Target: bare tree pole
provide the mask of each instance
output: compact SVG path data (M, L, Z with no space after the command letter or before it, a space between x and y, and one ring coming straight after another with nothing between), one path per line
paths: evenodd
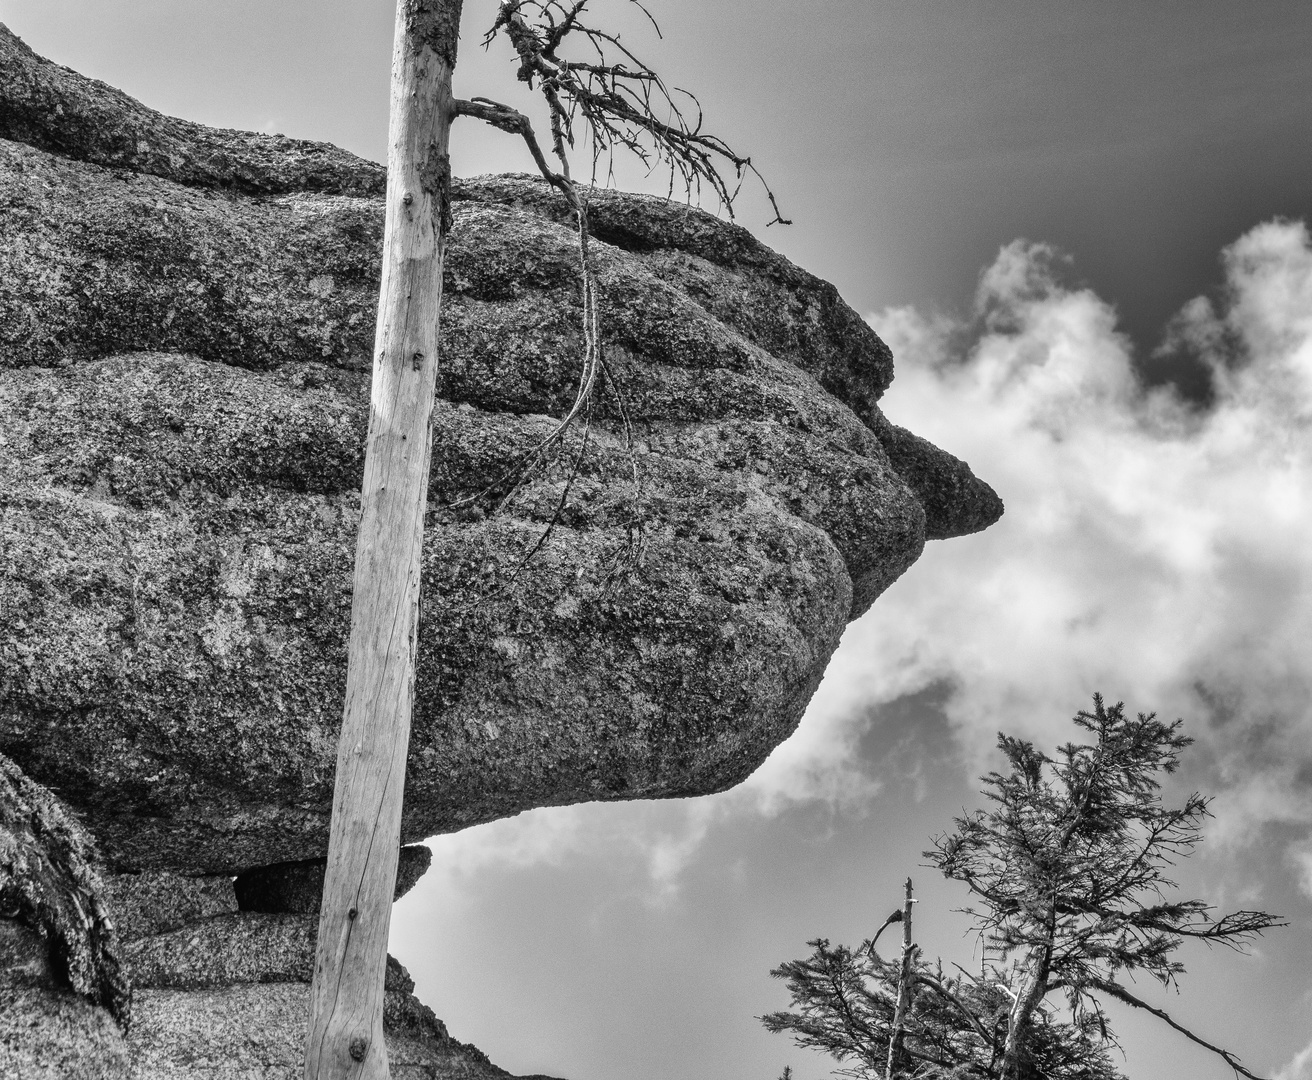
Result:
M583 289L584 362L578 397L556 431L506 473L512 489L546 456L578 414L585 414L604 362L600 348L598 302L589 263L586 202L570 175L567 150L575 145L575 121L594 138L594 154L619 145L648 162L665 162L692 195L704 180L728 208L736 195L717 168L728 163L739 182L758 169L721 140L701 131L700 110L690 123L661 79L613 35L583 22L588 0L503 0L485 42L504 32L519 58L518 78L541 91L548 107L552 152L561 170L552 170L526 116L488 99L457 101L451 92L463 0L398 0L392 79L385 238L359 532L357 543L344 717L339 745L328 860L318 935L305 1066L305 1080L387 1080L389 1074L382 1020L387 942L396 871L414 688L424 515L427 503L443 260L451 221L449 127L458 114L475 117L523 137L543 176L563 193L578 218ZM572 36L587 44L595 59L570 60L559 52ZM608 63L608 49L622 58Z
M909 876L905 883L905 899L902 913L903 935L903 948L894 1017L890 1035L885 1080L894 1080L895 1062L904 1037L906 1013L912 980L913 957L912 928L913 883Z
M393 55L385 235L359 533L357 542L344 720L339 744L328 861L318 934L304 1074L307 1080L385 1080L389 1075L382 1020L386 952L398 858L401 815L413 698L423 531L429 473L443 260L450 223L449 129L455 113L451 86L463 0L399 0Z
M1047 925L1048 940L1034 946L1027 955L1024 967L1025 974L1009 1014L1001 1072L1002 1080L1020 1080L1025 1070L1026 1045L1031 1031L1034 1016L1048 989L1053 951L1052 938L1056 936L1056 912L1050 914Z

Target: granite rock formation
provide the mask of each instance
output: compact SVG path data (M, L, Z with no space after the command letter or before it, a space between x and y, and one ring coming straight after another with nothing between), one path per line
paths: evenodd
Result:
M314 951L315 915L242 911L230 877L187 877L157 871L107 877L102 896L115 911L123 964L134 988L132 1025L122 1030L106 1011L70 989L43 937L19 920L0 916L0 1076L7 1080L265 1080L300 1080ZM514 1080L476 1048L453 1038L439 1019L413 995L414 983L401 965L389 957L386 979L384 1027L393 1080Z
M264 1080L300 1080L317 914L255 912L242 904L231 877L189 877L150 871L110 879L110 902L125 915L123 954L134 985L135 1021L124 1042L132 1080L170 1080L194 1076L212 1080L256 1076ZM452 1038L440 1020L413 996L414 985L404 967L389 957L386 980L385 1031L393 1080L511 1080L510 1074L492 1064L480 1050ZM416 851L404 862L427 862Z
M325 152L335 168L297 191L274 146L219 132L229 172L193 168L208 150L177 151L190 129L25 52L7 36L0 96L37 104L3 111L16 141L0 142L0 405L3 568L0 572L0 745L30 776L63 792L118 869L224 873L323 855L342 690L350 574L382 221L376 166ZM579 434L499 511L453 505L492 484L549 429L574 390L578 354L576 240L552 191L531 179L495 178L460 184L448 265L417 693L404 824L408 841L548 803L709 793L741 781L795 726L845 626L918 557L925 538L978 529L1001 512L996 496L957 460L885 421L876 402L893 375L889 351L832 289L762 246L744 230L682 205L601 191L592 199L610 376L583 451ZM577 458L577 473L549 540L522 571L518 566L549 525ZM100 131L127 130L140 153L117 158Z
M136 989L128 1044L91 1013L87 1075L292 1076L331 800L382 231L382 169L330 146L204 128L157 114L118 91L40 59L0 25L0 751L16 764L14 784L43 785L85 823L107 864L122 956ZM887 421L877 402L894 375L890 351L834 291L728 222L666 201L599 190L590 199L608 369L592 413L520 487L504 479L553 427L574 394L580 352L576 237L558 196L533 178L497 177L458 182L444 289L442 358L425 550L420 650L404 819L406 842L547 804L708 794L743 780L796 725L846 625L917 559L925 542L984 529L1002 513L999 498L957 458ZM388 1029L413 1076L505 1076L454 1043L394 970ZM66 993L33 919L0 910L1 952L27 995ZM242 1044L243 1016L259 1034Z

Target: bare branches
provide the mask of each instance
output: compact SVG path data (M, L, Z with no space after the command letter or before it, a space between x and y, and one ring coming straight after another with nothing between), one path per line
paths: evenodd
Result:
M547 107L554 154L565 177L571 176L566 152L576 146L580 128L590 137L594 179L601 159L620 147L633 153L649 170L663 166L669 169L671 194L676 183L683 186L688 197L700 196L704 186L710 189L732 216L734 202L748 173L761 181L775 214L770 224L785 223L774 195L750 157L739 154L720 137L703 132L701 106L691 92L667 85L658 73L631 51L618 34L596 29L582 20L589 0L504 0L483 44L504 33L519 57L518 78L542 94ZM560 51L575 41L588 49L589 58L569 58ZM659 27L648 10L637 0L631 0L659 32ZM732 171L727 179L721 168Z
M573 205L577 195L567 177L552 171L538 142L529 117L508 106L483 97L476 97L471 100L458 99L454 102L457 116L467 116L482 120L508 133L520 135L525 141L530 153L543 176L566 195Z
M589 420L595 385L605 367L600 328L600 305L589 251L586 207L569 176L550 171L527 116L507 106L481 98L470 101L456 100L456 114L477 117L499 128L522 136L546 178L564 193L578 216L579 267L582 290L582 320L583 354L578 388L572 405L549 434L509 465L505 472L481 491L450 504L451 509L465 506L495 493L500 495L499 508L504 507L580 417ZM588 430L585 425L583 444L574 462L556 513L546 531L529 553L535 553L548 538L563 506L587 445ZM621 408L627 433L627 411Z
M500 495L499 508L504 507L540 465L581 415L586 419L583 438L550 523L521 562L521 569L548 540L563 509L587 448L593 392L599 375L605 368L600 329L600 307L590 254L586 205L569 175L567 161L562 157L565 172L551 170L528 117L509 106L482 97L471 100L455 100L455 114L480 119L500 129L522 137L542 175L566 197L577 217L582 298L583 356L578 389L571 407L547 436L513 462L492 484L473 495L450 504L453 509L469 504L495 493Z
M528 117L512 107L484 97L454 101L454 115L474 117L523 139L541 175L565 196L578 221L582 294L583 352L579 388L572 406L548 436L508 465L506 472L484 490L450 505L456 508L496 494L503 508L582 416L586 427L555 515L525 561L549 539L587 447L594 389L601 375L616 393L633 472L635 495L630 537L641 536L640 486L627 407L607 365L601 343L601 302L590 251L587 200L571 173L569 154L581 137L590 143L594 183L602 156L612 157L616 148L629 150L651 170L664 164L670 171L670 192L680 181L690 199L708 185L732 216L734 202L748 173L761 180L775 214L770 223L785 223L773 194L750 158L738 154L722 139L703 132L700 105L692 94L669 86L614 33L591 26L585 19L589 0L504 0L483 42L486 47L500 34L509 40L519 61L518 78L541 94L546 105L551 150L544 150ZM640 0L631 0L659 34L660 27ZM567 56L561 51L574 43L585 47L585 56ZM732 179L727 179L721 168L732 169Z
M885 930L891 925L902 922L904 917L902 909L897 909L890 915L880 927L869 943L869 949L872 954L879 938Z
M1205 1040L1174 1020L1167 1012L1151 1005L1131 993L1123 987L1109 980L1098 979L1087 982L1090 988L1099 990L1124 1003L1151 1013L1194 1042L1220 1056L1237 1074L1252 1080L1263 1080L1242 1066L1235 1055Z

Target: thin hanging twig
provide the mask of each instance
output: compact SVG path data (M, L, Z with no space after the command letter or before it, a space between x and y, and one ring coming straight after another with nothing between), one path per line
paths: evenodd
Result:
M641 543L641 481L635 454L631 418L619 383L605 359L601 331L601 300L591 253L587 203L571 173L568 153L576 145L576 124L580 119L592 142L594 183L601 153L612 159L615 146L627 149L650 168L663 163L669 167L671 194L677 177L690 199L708 184L730 215L747 173L760 179L775 214L769 224L789 223L781 214L773 193L750 158L738 154L719 137L703 133L701 107L692 93L667 87L661 77L630 50L615 33L599 30L582 21L589 0L505 0L484 40L485 47L500 33L509 39L519 61L518 78L540 92L546 104L554 168L537 137L529 117L509 106L484 97L454 101L456 115L476 118L523 139L541 175L564 196L577 221L582 305L583 353L578 387L571 407L546 436L517 456L494 481L479 491L447 504L454 510L497 495L497 511L505 508L582 416L585 431L551 520L515 573L545 545L559 520L589 444L592 402L600 376L615 394L635 487L628 548ZM583 40L593 55L589 60L563 57L560 50L573 39ZM640 0L630 0L660 35L659 25ZM722 164L733 169L732 185L719 170ZM694 113L686 116L677 99L689 101Z

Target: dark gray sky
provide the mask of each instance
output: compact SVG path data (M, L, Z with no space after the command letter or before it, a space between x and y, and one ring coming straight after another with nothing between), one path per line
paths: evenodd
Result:
M659 43L619 10L628 40L704 102L709 126L755 156L795 225L763 231L768 206L749 189L739 220L839 289L894 345L899 374L887 401L889 415L966 458L1003 493L1008 516L982 536L937 544L851 631L798 735L744 788L712 800L544 811L437 842L438 866L398 909L393 944L436 1012L506 1068L583 1080L771 1080L790 1062L799 1080L825 1076L828 1064L762 1031L752 1016L787 1004L765 973L819 935L855 944L896 904L904 875L916 876L925 949L969 960L954 893L917 866L926 841L967 804L997 728L1055 741L1092 690L1187 721L1199 739L1180 783L1219 795L1207 848L1178 875L1192 895L1283 912L1295 922L1246 958L1190 954L1181 993L1154 998L1279 1080L1312 1080L1312 641L1312 245L1298 223L1312 213L1312 3L1277 0L1084 0L834 0L826 2L652 0L667 36ZM39 52L191 120L333 141L374 159L384 154L392 8L379 0L0 0L0 18ZM1211 411L1191 414L1169 399L1145 399L1136 372L1184 303L1207 293L1215 307L1189 309L1197 341L1218 328L1235 346ZM1133 1080L1224 1080L1226 1066L1153 1025L1117 1014ZM475 48L493 5L468 1L457 92L518 100L504 52ZM473 125L456 131L456 170L470 173L527 167L518 145ZM989 331L970 318L975 302L1010 312L1009 329ZM1048 243L1075 261L1052 279L1053 256Z

